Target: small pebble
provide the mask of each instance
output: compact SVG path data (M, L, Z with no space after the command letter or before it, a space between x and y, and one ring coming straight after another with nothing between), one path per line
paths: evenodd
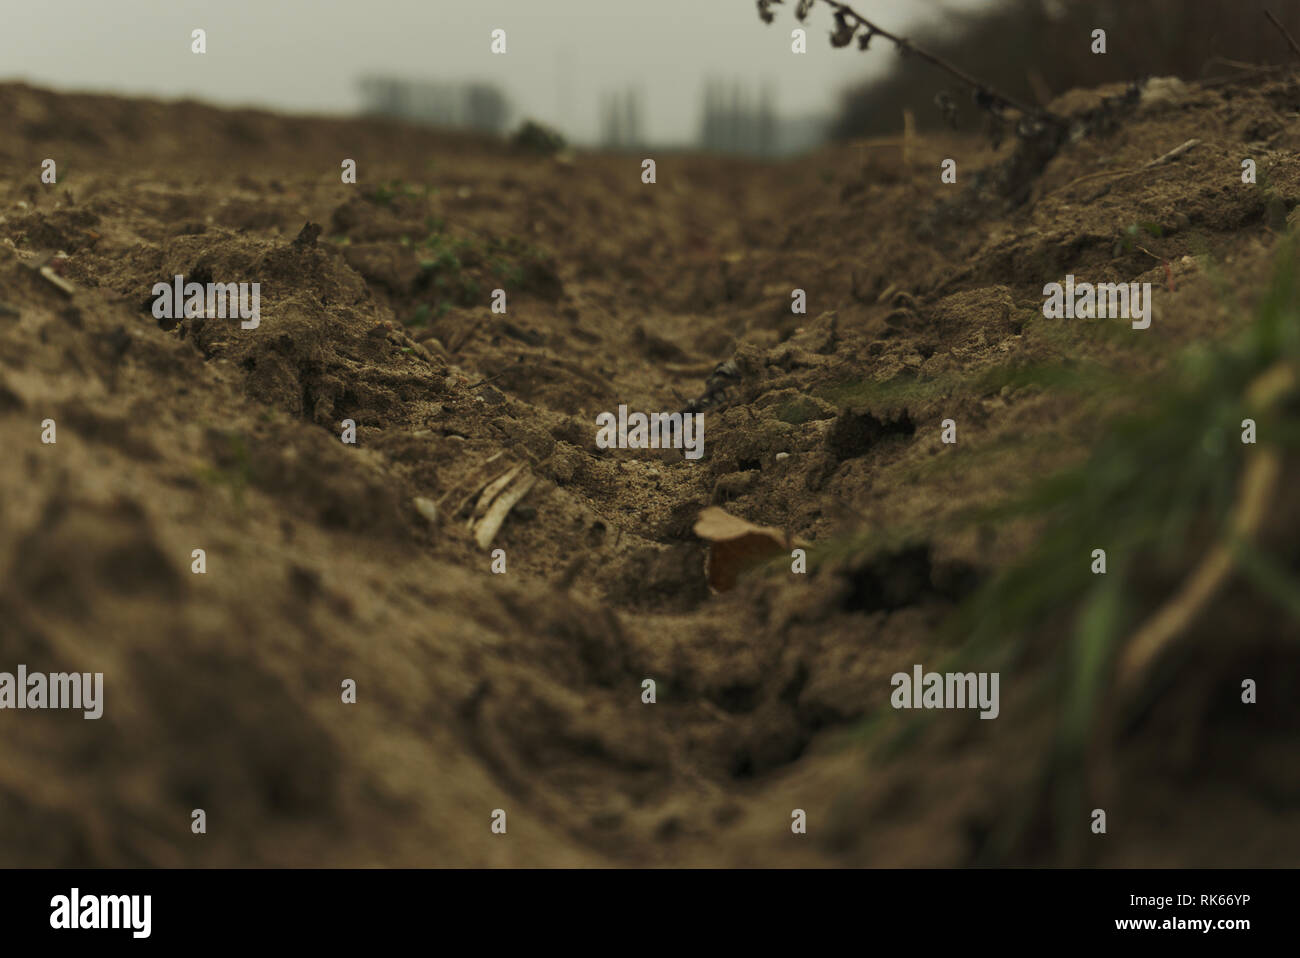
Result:
M437 507L434 501L424 497L414 497L413 503L417 511L431 524L436 524L437 518Z
M775 460L779 461L790 458L790 454L787 452L780 452L775 455Z

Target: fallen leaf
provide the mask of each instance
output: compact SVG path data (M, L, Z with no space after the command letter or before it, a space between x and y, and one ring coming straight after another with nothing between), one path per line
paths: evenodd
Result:
M740 574L745 570L790 549L790 540L782 530L771 527L760 526L729 513L720 507L710 506L701 511L693 529L697 536L711 542L705 565L706 577L711 588L716 592L726 591L734 587Z

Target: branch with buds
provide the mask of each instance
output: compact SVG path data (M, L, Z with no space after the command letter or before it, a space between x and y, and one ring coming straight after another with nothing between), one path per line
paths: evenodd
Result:
M901 54L916 56L943 70L971 89L977 106L999 118L1004 109L1010 108L1020 112L1024 117L1063 127L1067 124L1064 119L1048 111L1027 105L994 89L946 60L881 27L838 0L798 0L794 16L801 22L805 22L815 3L822 2L834 9L835 30L830 37L833 47L847 47L857 36L859 50L867 50L874 38L879 37L894 44ZM771 8L775 4L782 4L785 0L756 0L760 18L766 23L772 23L775 18Z

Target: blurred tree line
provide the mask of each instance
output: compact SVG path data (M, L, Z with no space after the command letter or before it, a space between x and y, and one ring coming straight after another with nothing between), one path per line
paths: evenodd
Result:
M761 86L756 97L749 86L739 81L728 82L719 78L711 78L706 82L703 98L703 107L698 142L707 151L738 153L766 156L774 152L777 145L777 124L773 91L770 85Z
M630 87L622 91L604 93L600 103L600 142L605 149L629 149L641 145L643 138L641 119L642 113L642 92L638 89Z
M466 128L496 134L504 128L510 111L508 100L496 85L481 82L429 81L385 76L365 76L358 81L365 113L454 128Z

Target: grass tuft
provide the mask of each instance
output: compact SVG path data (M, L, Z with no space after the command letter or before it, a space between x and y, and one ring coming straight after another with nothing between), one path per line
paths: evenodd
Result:
M1295 236L1287 236L1279 248L1271 281L1244 335L1220 348L1189 348L1159 377L1129 384L1131 411L1112 421L1086 461L1034 485L1027 493L968 515L966 521L1038 520L1044 530L1021 560L998 572L955 611L943 636L953 653L944 669L1005 672L1020 675L1036 687L1027 697L1056 712L1053 745L1039 760L1044 788L1038 798L1051 806L1058 841L1071 845L1086 811L1088 755L1104 733L1102 715L1124 704L1117 695L1116 664L1132 632L1212 547L1229 545L1237 574L1283 613L1300 623L1300 587L1281 560L1266 553L1258 543L1232 536L1229 527L1239 495L1238 481L1250 457L1300 448L1300 430L1286 422L1282 406L1296 397L1284 389L1262 407L1251 392L1281 368L1300 369L1300 287ZM1108 381L1107 375L1078 374L1079 367L1026 371L1060 386L1092 388ZM910 720L884 724L876 718L873 729L891 728L884 754L896 754L920 734ZM1027 808L1008 833L995 836L990 847L1006 852L1037 811ZM1242 420L1257 420L1257 445L1240 442ZM1106 550L1106 575L1093 574L1093 549ZM1008 370L993 370L989 381L1018 382Z

